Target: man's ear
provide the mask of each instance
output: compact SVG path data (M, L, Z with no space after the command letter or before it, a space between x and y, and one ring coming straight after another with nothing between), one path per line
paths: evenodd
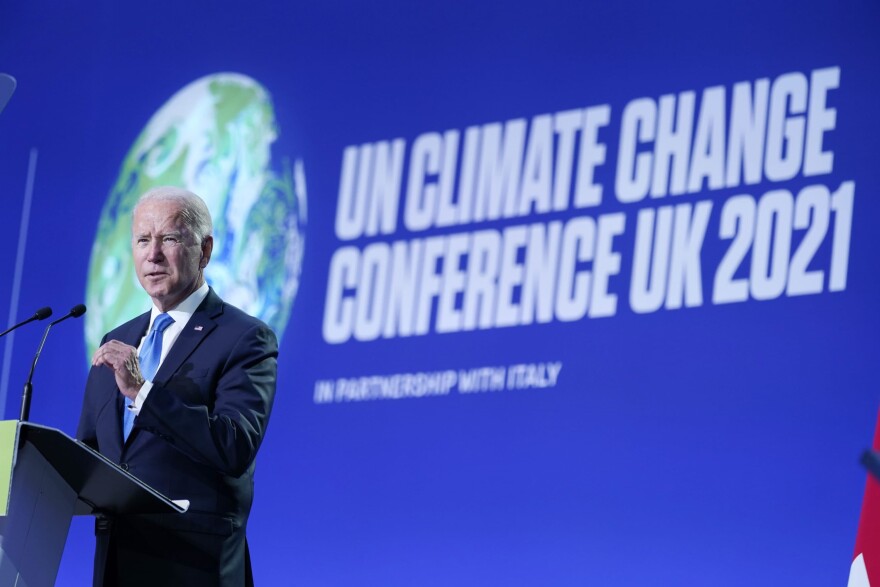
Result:
M201 245L201 254L199 266L202 270L206 267L210 260L213 248L213 237L209 235L203 241Z

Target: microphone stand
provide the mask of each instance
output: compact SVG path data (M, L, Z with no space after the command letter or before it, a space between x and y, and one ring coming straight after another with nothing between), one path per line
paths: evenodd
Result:
M31 401L32 385L32 379L36 365L41 353L49 331L51 327L56 322L51 322L46 328L37 352L35 356L28 376L24 386L21 406L20 419L21 422L27 422L29 418L29 414Z
M27 422L29 417L32 389L32 379L35 369L37 363L51 327L56 324L71 317L77 317L81 316L85 313L86 307L81 304L76 306L66 315L50 323L46 328L34 359L27 379L24 385L21 408L20 419L21 422Z

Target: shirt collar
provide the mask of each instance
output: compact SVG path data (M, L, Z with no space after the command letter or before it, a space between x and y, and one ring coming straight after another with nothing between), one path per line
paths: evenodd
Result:
M166 312L174 320L174 324L182 326L186 324L192 315L207 296L210 288L206 281L205 283L181 302L173 309ZM151 311L150 326L158 315L162 313L154 304Z

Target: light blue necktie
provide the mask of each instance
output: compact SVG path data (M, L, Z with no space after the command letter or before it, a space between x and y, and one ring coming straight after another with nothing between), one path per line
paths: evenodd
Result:
M140 351L139 360L141 375L146 380L152 381L158 369L162 354L163 332L174 320L166 312L156 316L151 329ZM133 401L125 396L125 408L123 412L123 440L127 439L133 427L135 415L128 407Z

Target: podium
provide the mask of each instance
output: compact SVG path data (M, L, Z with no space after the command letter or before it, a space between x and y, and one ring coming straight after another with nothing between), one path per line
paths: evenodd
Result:
M0 420L0 587L48 587L54 585L73 515L183 513L185 509L142 482L90 447L68 436L59 430L26 422Z

